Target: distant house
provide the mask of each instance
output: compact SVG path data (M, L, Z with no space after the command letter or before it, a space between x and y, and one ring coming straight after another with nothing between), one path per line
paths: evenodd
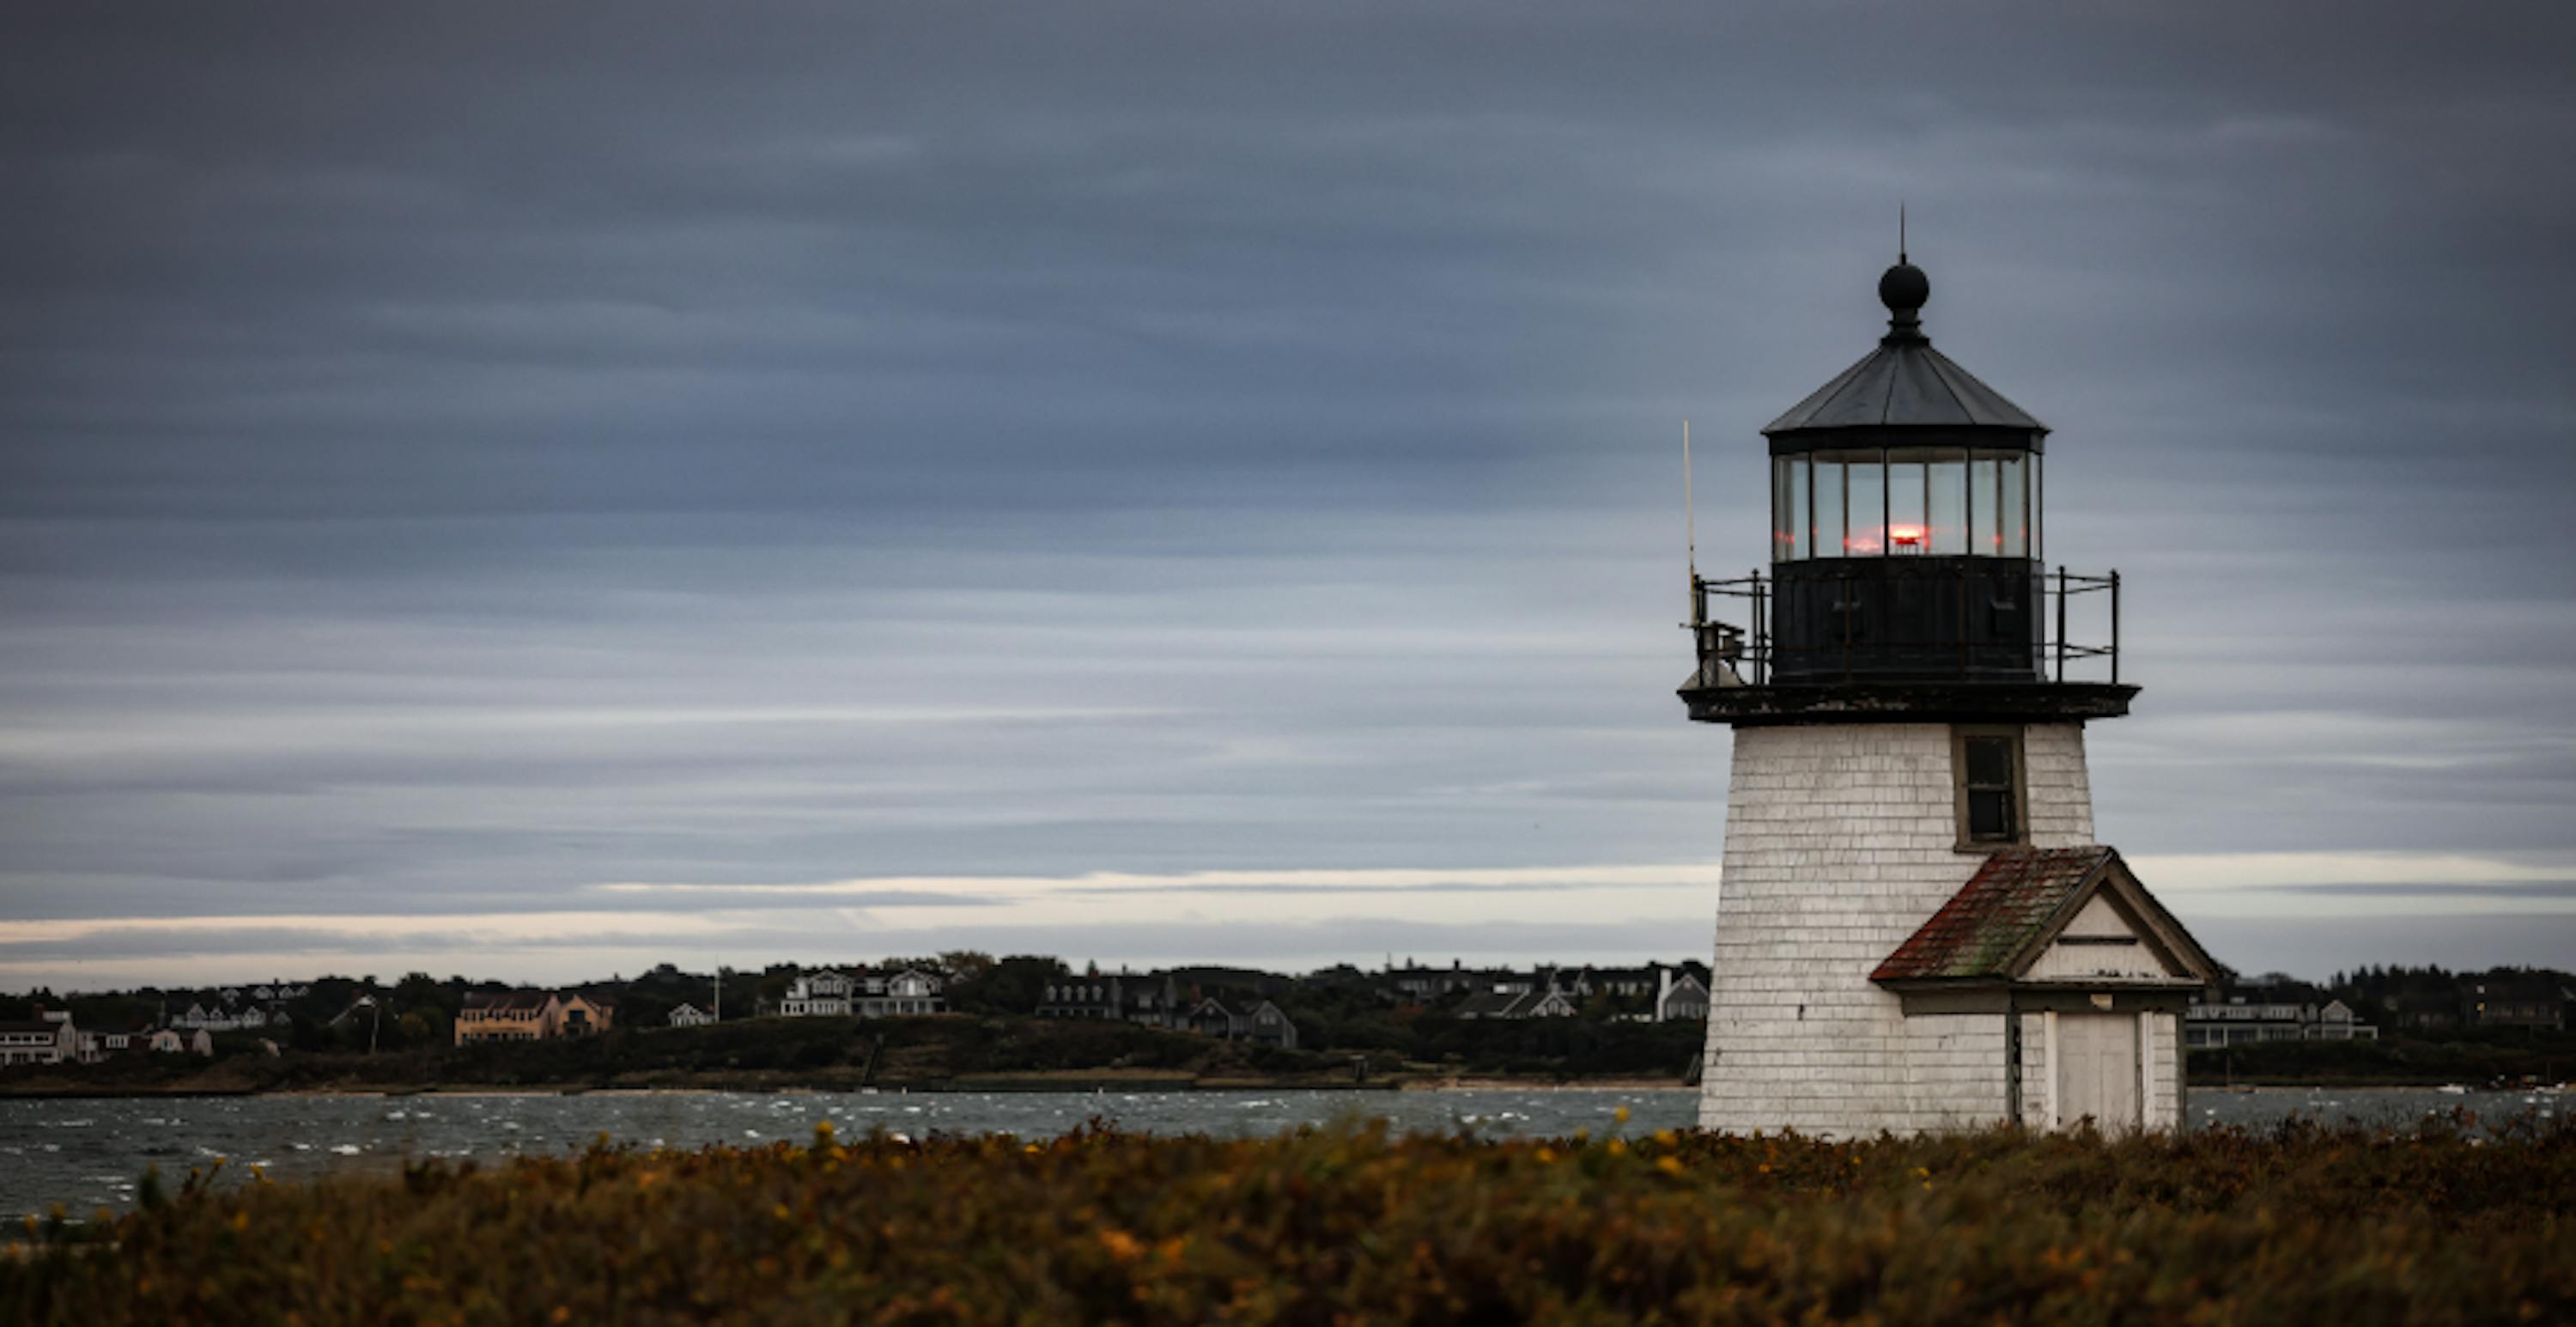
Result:
M848 1016L853 1012L852 996L857 982L847 974L827 970L801 974L793 979L779 1006L780 1014L787 1017Z
M1706 1020L1709 1010L1709 989L1703 977L1691 970L1692 964L1679 968L1659 968L1653 1015L1655 1021Z
M467 992L454 1026L455 1044L500 1041L527 1041L594 1035L614 1026L616 1001L603 995L577 991L516 990L500 992Z
M283 1010L268 1011L255 1004L235 1008L240 991L227 991L226 996L236 997L230 1001L192 1003L187 1010L170 1018L170 1026L216 1032L263 1029L273 1025L283 1025L289 1021Z
M1542 989L1524 989L1513 983L1503 982L1471 995L1455 1011L1454 1016L1461 1019L1523 1019L1543 1017L1569 1017L1577 1014L1577 1006L1568 993L1552 985Z
M79 1060L80 1036L67 1011L46 1011L39 1009L39 1017L28 1020L0 1021L0 1066L31 1064L54 1065Z
M831 1016L875 1017L945 1013L944 982L938 974L909 967L893 973L864 970L849 972L823 971L801 974L792 981L778 1011L788 1017Z
M1499 982L1487 992L1525 993L1553 987L1578 1006L1596 998L1608 1000L1612 1016L1637 1021L1663 1021L1706 1018L1708 975L1706 966L1692 961L1678 966L1657 962L1638 967L1590 967L1539 972L1530 978ZM1477 1001L1478 1017L1498 1016L1488 1011L1504 1006L1493 1000Z
M1570 995L1580 999L1601 995L1623 1000L1645 1001L1657 997L1661 985L1660 974L1665 970L1661 963L1635 968L1585 968L1558 975L1557 985Z
M2195 996L2183 1017L2183 1044L2186 1049L2214 1048L2274 1041L2299 1041L2377 1039L2377 1027L2359 1019L2353 1010L2337 998L2319 1002L2298 998L2313 988L2233 985L2221 988L2218 1000L2203 1000Z
M100 1063L112 1056L144 1050L148 1047L153 1029L149 1023L142 1023L119 1029L91 1031L83 1030L78 1033L78 1058L83 1063Z
M1036 1013L1039 1017L1119 1021L1164 1028L1184 1028L1190 1012L1176 982L1168 975L1095 974L1060 978L1044 986Z
M201 1027L184 1033L177 1029L164 1027L149 1034L148 1045L151 1052L168 1054L189 1053L210 1057L215 1052L211 1033Z
M2391 1020L2402 1031L2443 1033L2455 1030L2461 1025L2462 1000L2455 990L2419 990L2401 992L2385 1001Z
M2567 1010L2576 1000L2576 992L2569 991L2554 973L2499 970L2462 979L2464 1009L2470 1026L2482 1028L2517 1028L2541 1030L2563 1030L2567 1025Z
M930 972L910 968L894 973L871 972L860 975L853 996L855 1010L861 1017L882 1017L896 1015L936 1014L945 1012L942 977Z
M709 1025L716 1021L714 1015L684 1002L671 1010L667 1017L667 1024L672 1027L692 1027Z
M499 1041L531 1041L545 1039L556 1034L562 1003L552 992L521 990L492 993L468 992L454 1026L455 1045Z
M607 1031L614 1023L616 1003L612 998L597 994L577 992L557 997L555 1035L567 1037L589 1036Z
M1293 1022L1270 1000L1256 996L1230 998L1208 995L1191 1007L1185 1019L1189 1030L1221 1039L1240 1040L1283 1049L1295 1049L1298 1037Z
M1384 986L1401 999L1422 1003L1434 1002L1456 992L1490 990L1496 981L1508 979L1510 974L1464 969L1462 961L1454 960L1450 969L1413 966L1391 968L1383 975Z

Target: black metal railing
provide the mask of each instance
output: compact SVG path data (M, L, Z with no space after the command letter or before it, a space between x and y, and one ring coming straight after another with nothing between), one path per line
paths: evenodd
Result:
M2111 684L2120 683L2120 573L2089 575L2034 567L2027 580L2039 601L2024 619L2017 589L1979 605L1978 598L2022 578L1997 579L1993 568L1968 563L1946 567L1914 565L1892 581L1884 563L1871 562L1860 569L1824 570L1808 564L1794 583L1804 591L1823 587L1832 607L1830 627L1810 623L1789 642L1780 639L1779 581L1758 571L1741 578L1691 577L1690 628L1707 685L1726 677L1747 685L1769 685L1781 671L1787 681L1923 678L2068 682L2072 663L2079 682L2104 680L2081 675L2102 668ZM1908 631L1869 630L1866 609L1871 591L1885 594L1900 581L1918 591L1929 585L1928 602L1942 606L1927 619L1919 602L1907 619ZM2080 642L2075 635L2072 605L2100 595L2102 636ZM1743 627L1712 614L1713 600L1723 616L1728 599L1743 603ZM2001 629L1996 616L2008 610L2016 626ZM1985 612L1988 630L1975 630L1972 615Z

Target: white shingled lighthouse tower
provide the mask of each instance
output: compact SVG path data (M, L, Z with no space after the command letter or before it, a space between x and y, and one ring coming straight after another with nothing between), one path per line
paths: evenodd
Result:
M2191 994L2216 980L2216 965L2095 835L2084 747L2085 723L2125 715L2138 688L2118 681L2118 577L2051 572L2043 562L2042 465L2047 428L1933 348L1919 322L1929 279L1903 258L1878 283L1890 326L1872 352L1766 427L1772 515L1771 571L1733 580L1691 579L1698 669L1681 691L1692 719L1735 728L1700 1116L1703 1127L1845 1135L1961 1128L2010 1121L2037 1127L2171 1128L2183 1117L2179 1017ZM2099 645L2069 640L2068 621L2103 623ZM1743 612L1742 625L1712 620L1711 609Z

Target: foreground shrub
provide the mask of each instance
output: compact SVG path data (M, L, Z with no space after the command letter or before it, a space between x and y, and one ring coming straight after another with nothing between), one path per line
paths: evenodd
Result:
M999 1136L835 1139L826 1128L811 1145L681 1152L611 1149L492 1168L423 1164L391 1176L223 1191L199 1184L100 1227L38 1229L23 1258L0 1261L0 1320L37 1323L259 1322L1243 1322L1419 1321L2327 1323L2576 1321L2576 1131L2562 1125L2473 1138L2452 1127L2391 1136L2304 1126L2119 1141L1998 1133L1850 1143L1660 1134L1646 1140L1490 1142L1353 1127L1245 1141L1131 1136L1094 1128L1038 1144Z

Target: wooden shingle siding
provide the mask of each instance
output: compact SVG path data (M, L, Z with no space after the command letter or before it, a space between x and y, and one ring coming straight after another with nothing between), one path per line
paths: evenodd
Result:
M1942 1015L1921 1031L1909 1026L1897 996L1872 984L1868 974L1967 882L1984 857L1958 851L1951 731L1947 724L1854 724L1742 728L1735 731L1701 1105L1702 1125L1732 1131L1791 1129L1837 1135L1944 1128L2008 1117L2005 1014ZM2040 847L2086 846L2094 833L2079 724L2033 724L2024 731L2031 844Z

